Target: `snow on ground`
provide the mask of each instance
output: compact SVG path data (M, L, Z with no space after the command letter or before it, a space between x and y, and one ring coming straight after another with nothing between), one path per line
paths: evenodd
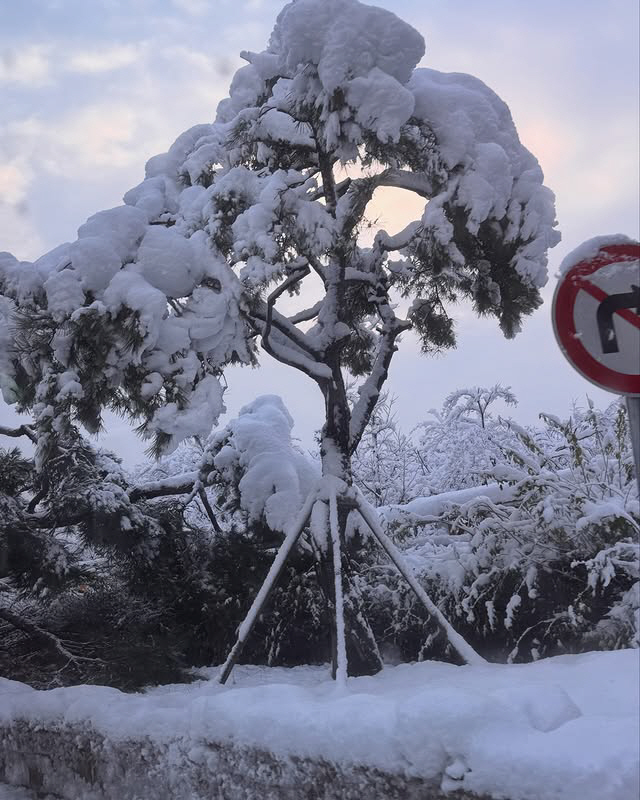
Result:
M128 695L107 687L84 686L38 691L19 683L0 679L0 724L19 718L44 722L90 723L96 730L114 739L148 736L159 743L182 738L194 744L222 740L263 747L283 756L293 754L367 765L433 780L437 778L445 790L460 788L515 800L635 800L638 795L638 700L639 652L635 650L556 657L525 665L486 665L459 667L435 661L389 667L374 677L350 678L344 690L329 679L326 667L272 668L237 666L232 684L224 687L215 682L216 669L202 671L203 679L192 684L158 687L141 694Z

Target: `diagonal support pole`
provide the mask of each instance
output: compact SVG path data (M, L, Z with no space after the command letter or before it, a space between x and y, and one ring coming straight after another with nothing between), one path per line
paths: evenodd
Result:
M219 683L225 684L231 673L260 614L276 585L291 552L302 533L309 519L313 506L318 498L318 489L314 489L309 493L299 514L290 528L263 583L250 608L244 620L238 628L237 639L222 668L219 678Z
M329 514L334 572L335 590L335 603L337 658L336 680L342 686L346 685L348 670L344 610L344 602L342 576L342 559L336 488L332 484L329 494Z
M425 591L416 578L411 568L395 545L383 530L379 522L375 511L358 488L354 486L356 507L375 537L419 599L434 618L455 650L467 664L480 664L487 663L466 641L453 627Z

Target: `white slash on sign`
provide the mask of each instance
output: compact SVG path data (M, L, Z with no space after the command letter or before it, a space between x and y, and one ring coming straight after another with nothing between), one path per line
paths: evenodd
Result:
M586 243L563 262L564 273L559 282L554 296L552 314L554 330L559 346L574 368L590 381L606 390L630 396L640 396L640 244L619 236L596 239Z

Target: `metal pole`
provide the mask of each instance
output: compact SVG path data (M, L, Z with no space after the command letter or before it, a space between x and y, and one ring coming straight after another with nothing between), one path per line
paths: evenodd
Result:
M638 489L639 500L640 498L640 396L627 396L626 400L629 422L629 427L635 466L636 478Z

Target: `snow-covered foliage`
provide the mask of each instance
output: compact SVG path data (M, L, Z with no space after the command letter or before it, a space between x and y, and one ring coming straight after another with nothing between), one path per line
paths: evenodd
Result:
M203 485L215 487L219 507L225 512L241 511L249 525L257 521L263 522L272 530L284 532L289 522L299 511L307 495L319 477L318 470L312 462L290 438L294 422L279 396L267 395L258 398L240 410L238 417L208 439L199 469Z
M197 124L178 138L167 153L149 160L144 181L124 195L124 205L95 214L79 229L77 241L59 246L33 263L19 262L7 252L0 259L0 341L7 343L0 364L5 399L33 412L43 451L50 455L62 418L77 419L91 431L99 428L102 408L109 406L143 420L143 434L154 438L158 452L192 435L206 436L223 409L220 371L231 362L252 363L256 334L269 354L306 372L322 385L332 377L332 361L370 376L355 414L355 441L386 374L394 340L406 325L393 316L387 292L396 283L415 300L409 319L428 346L450 344L453 334L442 301L468 295L480 312L496 314L506 334L514 334L521 316L536 307L546 278L546 250L556 243L553 202L535 158L520 144L506 105L475 77L415 68L425 52L422 36L390 12L352 0L299 0L283 8L264 52L243 54L249 64L237 72L212 124ZM401 187L425 198L425 214L396 237L380 231L372 249L358 245L358 224L375 190L387 186ZM312 269L324 280L326 295L306 319L316 322L307 334L263 299L262 292L277 279L294 290ZM367 175L337 184L335 170L349 162ZM389 251L400 250L403 262L388 262Z
M374 409L358 449L353 458L353 473L355 481L370 502L375 506L406 503L424 490L425 480L425 469L421 453L410 435L402 431L394 410L394 398L384 393Z
M40 472L17 451L0 451L0 671L42 687L76 681L108 683L131 688L151 681L176 680L182 675L180 668L199 659L208 642L199 632L207 596L210 549L206 533L184 523L179 507L165 500L150 505L139 490L137 500L119 462L110 454L96 450L78 437L65 442L64 458L48 461ZM46 492L48 484L55 486L55 492Z
M430 410L430 418L421 423L418 429L420 433L416 447L422 469L421 492L425 494L435 494L477 485L485 482L493 467L502 460L504 447L518 448L518 440L506 420L494 416L490 406L498 400L512 407L518 403L509 388L498 385L489 388L475 387L457 390L446 397L440 411Z
M519 447L504 446L504 455L485 476L488 485L415 501L386 514L398 531L403 531L408 557L457 623L474 644L515 660L527 660L554 653L599 647L608 648L638 646L640 596L638 535L640 518L625 411L618 403L601 413L590 407L564 422L543 414L544 428L536 431L510 426L519 439ZM385 573L384 587L373 586L371 598L403 647L415 647L422 627L410 596Z

